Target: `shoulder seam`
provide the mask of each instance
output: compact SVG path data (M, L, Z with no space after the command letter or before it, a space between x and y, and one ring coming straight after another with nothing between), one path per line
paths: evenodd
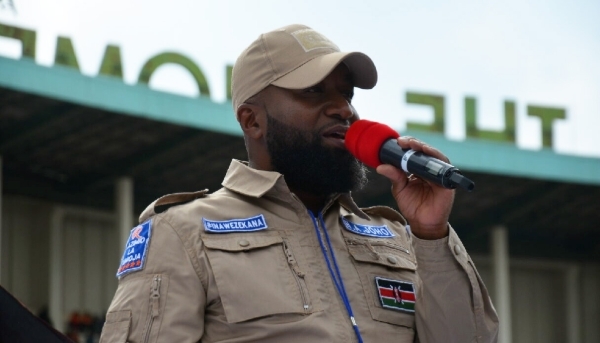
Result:
M200 191L187 193L175 193L163 196L157 200L154 206L154 211L156 214L161 213L165 211L171 207L181 205L206 196L208 189L205 189Z
M171 207L184 204L190 202L199 198L205 197L208 192L208 188L200 191L183 193L176 193L165 195L159 198L146 207L146 209L139 215L138 221L141 223L159 213L165 212Z

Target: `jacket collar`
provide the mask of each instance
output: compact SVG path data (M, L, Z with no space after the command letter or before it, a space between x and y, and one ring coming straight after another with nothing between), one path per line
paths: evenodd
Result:
M285 182L283 175L277 172L259 170L249 167L247 162L240 161L234 159L231 163L222 184L226 188L237 193L252 197L259 198L268 193L272 193L277 196L282 194L291 195L291 192ZM335 194L325 207L324 211L337 201L348 210L365 219L369 219L368 215L363 212L356 204L349 193Z
M282 174L277 172L260 170L249 167L247 162L244 162L234 159L231 163L222 184L226 188L237 193L252 197L258 198L262 196L272 189L277 188L283 188L289 193L288 189Z

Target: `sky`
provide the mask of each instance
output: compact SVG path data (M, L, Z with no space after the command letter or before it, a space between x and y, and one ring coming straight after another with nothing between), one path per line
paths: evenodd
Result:
M498 130L503 128L503 101L514 100L517 106L517 146L522 149L536 150L542 148L540 119L526 115L526 105L539 105L566 109L566 119L554 122L554 151L561 154L600 157L600 95L600 5L600 1L580 0L568 2L556 0L517 1L507 0L500 2L467 0L441 1L346 1L307 0L299 2L277 1L227 1L85 0L12 0L14 7L9 6L10 0L0 0L0 23L32 29L37 32L37 63L44 66L53 66L57 36L71 37L83 75L97 76L106 44L120 46L124 67L124 79L127 84L136 84L141 68L148 59L161 52L174 51L191 58L206 74L213 101L225 101L225 66L234 63L239 53L262 33L293 23L305 24L324 34L344 51L362 51L371 57L378 68L379 82L373 90L357 90L354 103L362 118L384 122L401 131L405 129L407 121L428 123L434 118L430 108L405 103L406 91L444 95L446 103L446 138L459 141L465 139L464 96L474 96L478 102L478 125L481 129ZM188 96L197 96L198 92L192 78L178 65L164 65L150 79L151 88ZM17 41L0 37L0 56L20 58L20 45Z

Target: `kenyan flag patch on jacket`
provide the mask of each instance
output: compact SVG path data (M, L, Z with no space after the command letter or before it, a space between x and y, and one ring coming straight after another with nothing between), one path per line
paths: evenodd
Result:
M414 284L409 282L387 279L379 277L375 277L375 281L380 300L382 307L389 309L402 311L411 313L415 313L415 295Z

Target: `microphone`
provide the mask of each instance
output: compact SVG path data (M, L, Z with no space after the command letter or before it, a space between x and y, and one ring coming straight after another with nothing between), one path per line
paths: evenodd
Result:
M381 164L390 164L402 170L446 188L453 189L458 186L470 192L475 188L475 183L466 177L455 167L441 160L411 149L402 149L397 142L399 135L395 130L384 124L366 120L358 120L351 125L345 136L345 145L348 151L358 159L368 166L375 168Z

